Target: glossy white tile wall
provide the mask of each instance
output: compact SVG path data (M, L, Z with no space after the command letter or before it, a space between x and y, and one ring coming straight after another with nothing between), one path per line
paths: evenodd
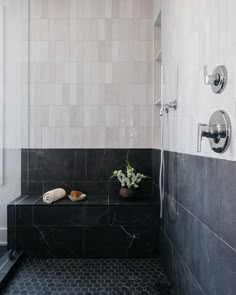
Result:
M153 0L30 0L30 12L31 16L30 25L30 148L52 148L71 147L75 148L88 147L92 148L101 147L152 147L153 86Z
M229 114L232 125L232 140L229 149L224 154L220 155L213 152L210 148L207 140L203 138L201 155L236 160L236 124L235 120L236 114L236 22L235 14L236 8L236 0L183 0L179 1L169 0L163 0L162 5L162 40L164 72L164 96L166 102L178 98L178 108L177 112L171 112L165 120L166 129L165 144L167 149L185 153L196 154L197 140L197 129L198 123L208 123L211 115L215 110L220 109L224 110ZM226 65L228 72L228 82L226 90L222 94L218 95L214 94L209 86L205 86L203 82L203 68L206 64L210 73L220 64Z

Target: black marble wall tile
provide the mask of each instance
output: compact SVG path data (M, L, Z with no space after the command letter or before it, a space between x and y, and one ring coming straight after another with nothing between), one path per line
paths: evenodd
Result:
M40 149L36 150L32 148L29 152L30 170L30 180L39 181L70 181L85 180L86 151L82 149Z
M36 193L41 194L44 192L44 183L39 181L32 181L30 180L28 184L29 185L25 184L21 185L24 187L27 187L28 185L28 192L26 192L32 194ZM22 191L22 196L24 193L24 191Z
M161 154L160 150L154 149L153 148L152 155L152 173L153 181L155 184L159 185L159 178L160 168L161 158Z
M9 224L12 225L30 225L33 223L32 208L31 206L24 205L22 206L8 206L8 212L9 218L8 216Z
M236 183L234 177L236 174L236 162L229 161L183 154L170 153L169 159L172 158L171 163L172 169L168 169L169 171L174 170L176 175L175 185L176 189L170 189L170 185L167 185L167 192L183 206L221 237L236 250L236 237L233 233L236 223L234 216L236 211L236 200L234 196L236 192Z
M121 169L125 168L125 160L129 160L138 171L152 177L152 168L151 164L152 158L152 149L32 149L28 150L22 150L22 159L26 159L22 163L22 193L42 193L56 187L64 187L68 193L72 190L83 190L88 193L114 193L119 191L120 185L115 179L111 179L112 172L117 169ZM152 193L152 178L148 178L141 186L139 192Z
M178 172L178 164L177 160L178 158L178 154L173 152L165 152L164 155L165 175L165 188L166 192L174 197L175 197L178 195L177 190L177 186L178 182L177 178Z
M162 264L165 268L165 271L173 285L174 289L174 294L177 295L203 295L205 294L198 283L181 258L174 247L165 234L161 229L160 232L160 240L162 241L160 245L161 260Z
M45 225L50 226L72 226L93 225L95 226L100 225L109 225L109 206L79 206L75 205L67 206L45 206L34 206L31 208L32 212L32 224L41 226ZM18 207L23 207L22 205Z
M128 157L128 150L124 149L115 150L113 149L87 149L86 152L87 161L86 170L87 176L86 174L86 179L94 181L97 180L107 180L111 177L114 170L121 169L125 168L125 161Z
M211 158L200 157L182 154L178 154L177 161L177 193L175 197L181 204L216 232L218 231L217 227L218 219L218 207L219 201L216 192L220 188L217 184L217 162L219 160Z
M84 257L96 258L98 257L107 258L111 257L122 258L131 258L154 257L158 254L158 227L152 226L112 226L110 227L88 227L84 228Z
M127 158L129 162L133 165L136 170L152 178L152 164L151 166L152 158L152 149L132 149L128 150L128 156Z
M217 208L218 215L217 213L217 218L216 225L218 222L218 235L224 239L229 245L233 247L236 252L236 237L235 233L236 223L236 197L235 199L236 191L236 183L235 179L236 173L236 162L231 161L227 161L218 161L216 171L217 179L214 185L214 189L215 203L218 204ZM211 205L213 202L213 197L212 199Z
M134 202L133 205L125 206L109 206L109 218L110 224L115 225L139 225L137 224L144 225L148 225L159 224L159 206L135 206Z
M7 246L8 250L13 249L17 248L16 247L16 229L15 225L8 225L7 229L7 233L8 239Z
M165 231L167 235L183 260L194 276L205 293L211 295L216 294L220 295L227 294L233 294L236 287L236 252L218 236L205 225L194 217L171 197L169 196L166 200L168 203L167 210L176 210L170 213L166 212L165 215ZM175 216L171 219L170 215ZM173 203L177 203L174 207Z
M158 236L158 228L153 226L152 227L138 226L91 226L18 226L15 234L15 227L9 225L9 235L14 237L16 248L20 250L21 249L28 255L32 257L55 258L123 258L157 257L158 248L157 244Z
M15 245L17 250L23 250L25 254L32 257L53 258L79 258L83 257L83 228L75 226L76 227L52 226L33 226L18 226L15 233L15 227L9 227L8 232L9 236L15 237Z
M24 193L28 193L29 191L29 150L27 149L22 149L21 152L21 191Z
M236 174L236 166L235 162L223 160L169 152L165 152L165 162L166 166L165 183L166 197L164 209L164 218L161 222L161 228L167 238L166 239L161 236L161 254L164 258L163 263L169 276L176 287L176 294L233 294L235 287L236 249L235 226L236 200L234 196L236 192L236 183L234 179ZM156 163L151 163L154 167L159 160L156 156ZM158 154L158 151L153 152ZM181 273L185 275L180 276Z
M15 216L15 206L9 206L8 204L7 213L7 222L8 226L15 225L16 221Z

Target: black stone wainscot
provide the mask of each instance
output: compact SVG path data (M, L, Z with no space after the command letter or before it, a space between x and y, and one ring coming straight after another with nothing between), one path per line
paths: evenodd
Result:
M24 251L30 257L53 258L145 258L158 256L159 232L159 200L157 196L150 195L144 199L139 199L134 202L121 199L117 194L110 195L102 194L101 195L89 194L86 200L79 202L72 202L67 197L55 203L50 205L43 203L41 195L30 194L21 196L8 205L8 247Z

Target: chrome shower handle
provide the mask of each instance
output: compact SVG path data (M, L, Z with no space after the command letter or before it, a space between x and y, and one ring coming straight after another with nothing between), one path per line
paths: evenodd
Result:
M215 85L215 86L219 85L220 81L220 75L217 73L214 74L213 72L213 75L208 75L207 71L207 67L205 64L204 69L204 81L205 85Z
M197 152L201 152L201 146L202 138L205 137L209 139L213 139L215 143L217 143L219 142L221 138L225 138L226 137L226 133L224 129L225 126L215 125L202 124L198 124L198 139L197 148Z
M202 123L198 124L198 135L197 139L198 137L197 142L197 152L201 152L201 146L202 138L205 136L203 135L207 133L209 129L209 125L207 124L200 124Z
M219 94L223 92L226 86L227 80L227 71L225 67L226 66L221 65L217 67L216 68L214 71L212 75L208 75L207 71L207 67L205 64L204 69L204 83L207 85L211 85L212 91L217 94Z

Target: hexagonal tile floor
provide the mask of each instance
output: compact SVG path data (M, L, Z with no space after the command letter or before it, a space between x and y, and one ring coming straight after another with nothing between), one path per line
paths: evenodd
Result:
M27 258L21 264L16 271L15 275L9 282L1 294L21 294L64 295L72 295L76 294L80 295L130 295L128 294L141 295L168 295L173 294L167 279L162 270L159 259L101 259L97 260L91 259L86 260L70 259L31 259Z

